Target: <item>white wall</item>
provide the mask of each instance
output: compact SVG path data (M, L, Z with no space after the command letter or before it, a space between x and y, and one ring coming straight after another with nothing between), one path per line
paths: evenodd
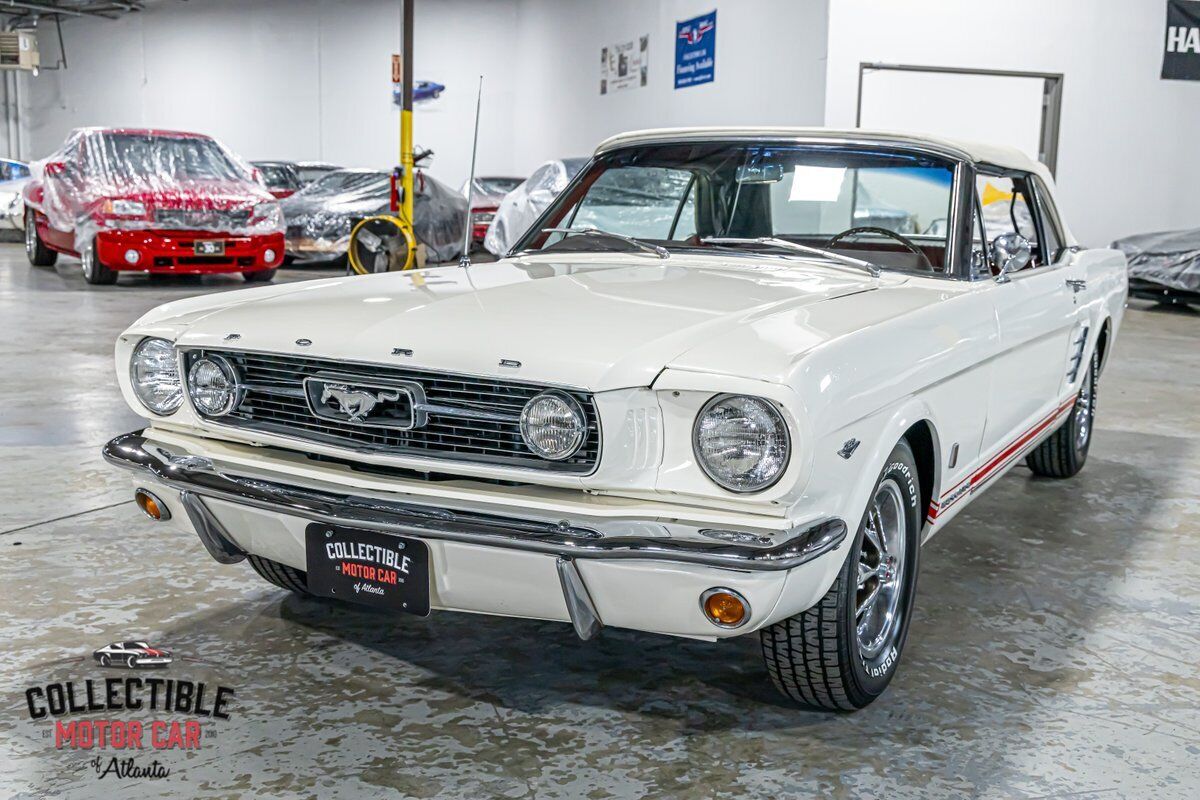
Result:
M83 125L140 125L195 130L213 134L248 159L324 159L352 166L387 168L398 162L398 109L391 100L390 55L399 51L400 4L395 0L204 0L200 2L159 4L117 20L69 19L62 23L69 69L20 78L25 82L25 156L38 159L55 149L70 129ZM431 172L457 188L468 172L477 78L482 70L486 83L480 137L480 170L511 172L515 89L499 43L515 40L516 0L426 0L416 5L415 78L436 80L449 88L437 102L416 105L415 118L416 143L436 151ZM51 25L38 34L43 63L53 63L59 48Z
M824 108L827 0L606 0L602 2L523 0L519 7L516 81L520 87L517 110L523 128L515 141L517 166L527 171L548 156L587 155L601 139L620 132L642 128L690 125L821 125ZM717 8L717 51L714 82L674 90L675 23L707 12ZM601 47L636 38L650 34L648 87L599 95Z
M825 123L832 126L853 127L859 62L873 62L1059 72L1065 75L1057 174L1064 216L1077 237L1085 243L1102 245L1130 233L1200 225L1200 133L1200 83L1159 80L1166 5L1160 0L1010 0L989 3L954 0L830 0L829 51ZM953 102L952 98L930 97L930 103Z
M632 128L708 124L820 124L824 112L826 0L419 0L416 9L415 77L448 85L441 99L416 106L415 141L436 151L431 173L457 188L468 172L477 75L485 76L479 163L480 172L526 173L547 158L587 154L606 136ZM390 99L390 54L399 50L399 0L199 0L158 4L114 22L74 18L63 22L69 70L24 77L25 156L36 159L54 150L71 128L83 125L148 125L213 133L248 159L326 159L345 164L386 168L397 162L397 113ZM716 81L676 91L673 87L675 22L718 8ZM650 34L649 86L600 96L600 48ZM39 39L44 63L53 63L59 50L52 26L44 26Z

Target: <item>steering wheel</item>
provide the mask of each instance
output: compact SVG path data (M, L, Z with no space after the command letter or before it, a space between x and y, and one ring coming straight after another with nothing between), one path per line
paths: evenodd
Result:
M861 234L867 233L881 235L896 241L919 258L921 262L921 268L930 271L935 271L933 264L926 255L916 244L906 237L896 232L881 227L865 226L861 226L848 229L833 236L825 245L826 249L831 249L842 240Z

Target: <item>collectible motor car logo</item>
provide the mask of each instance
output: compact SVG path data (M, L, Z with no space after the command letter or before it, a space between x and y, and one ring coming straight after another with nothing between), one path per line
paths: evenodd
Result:
M419 383L407 381L376 385L365 385L341 376L320 375L304 379L305 395L312 413L321 418L358 425L408 430L423 426L428 418L424 409L425 396L423 388Z
M230 687L176 677L153 677L136 674L140 669L165 668L176 661L171 651L140 639L112 642L91 652L92 659L109 674L96 677L52 682L28 687L24 693L29 721L53 724L40 734L58 750L82 750L91 756L88 763L98 778L157 779L170 776L171 769L157 758L147 763L137 760L142 751L200 750L212 721L228 720L235 693Z

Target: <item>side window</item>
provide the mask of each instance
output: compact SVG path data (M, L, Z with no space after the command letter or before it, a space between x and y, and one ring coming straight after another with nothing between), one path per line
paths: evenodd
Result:
M1034 253L1032 266L1037 267L1045 263L1039 245L1039 236L1030 198L1031 194L1026 179L992 175L980 174L977 179L977 187L982 208L984 226L989 240L1006 233L1017 233L1029 241Z
M988 253L988 249L984 239L985 234L978 204L976 201L973 205L973 216L970 265L970 276L972 280L992 277L994 273Z
M1061 258L1065 244L1065 237L1062 232L1062 226L1052 197L1044 182L1036 176L1033 178L1038 211L1043 224L1043 228L1045 236L1045 253L1049 263L1055 263Z

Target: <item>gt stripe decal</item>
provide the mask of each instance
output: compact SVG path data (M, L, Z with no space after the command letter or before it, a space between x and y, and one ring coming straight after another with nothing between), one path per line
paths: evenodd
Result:
M1076 403L1076 397L1071 396L1052 412L1006 447L986 464L962 480L941 496L942 503L931 501L927 519L931 522L962 498L968 495L996 474L1011 461L1020 454L1030 441L1063 416Z

